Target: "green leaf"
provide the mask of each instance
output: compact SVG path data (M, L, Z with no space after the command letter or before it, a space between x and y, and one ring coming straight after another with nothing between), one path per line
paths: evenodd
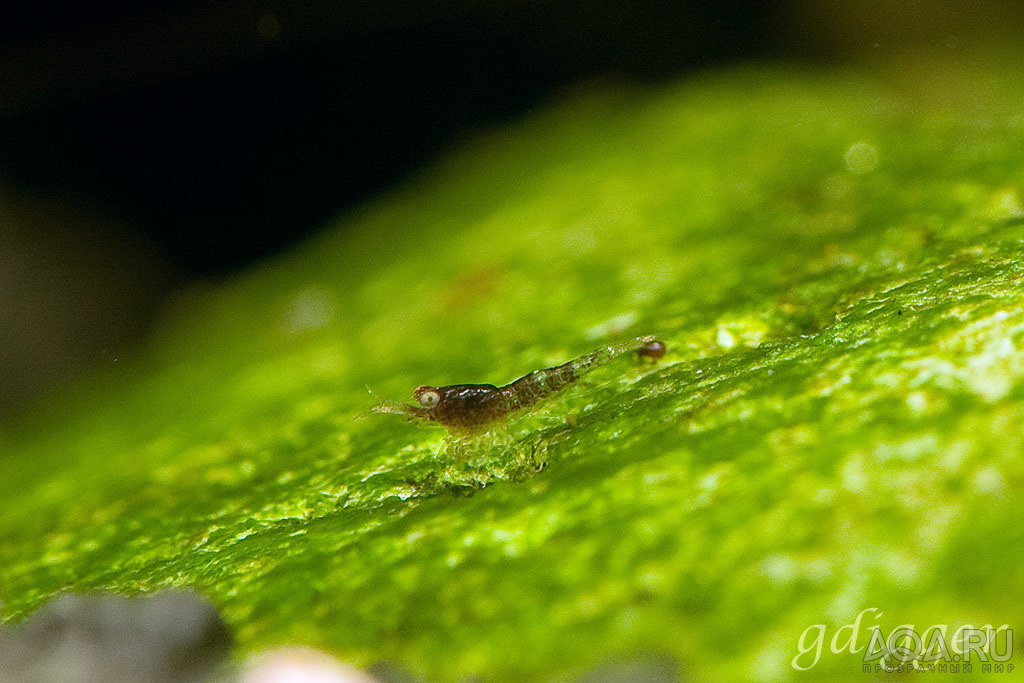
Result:
M181 297L144 353L82 384L0 432L0 585L5 621L19 621L61 590L147 591L190 586L212 599L236 634L242 655L282 642L317 645L361 666L384 661L436 680L549 678L579 675L612 658L664 653L699 678L780 680L799 674L790 664L808 627L822 623L826 634L816 674L860 681L862 654L832 651L831 635L868 608L857 645L866 647L871 627L1024 623L1024 572L1024 159L1019 152L1024 126L1011 73L952 82L917 72L887 83L850 75L747 69L694 78L672 87L608 89L572 96L506 128L470 141L407 185L357 211L304 247L218 287ZM445 447L445 432L383 414L359 418L378 399L405 400L416 384L502 383L639 333L657 334L670 350L657 364L617 360L587 376L585 383L468 446Z

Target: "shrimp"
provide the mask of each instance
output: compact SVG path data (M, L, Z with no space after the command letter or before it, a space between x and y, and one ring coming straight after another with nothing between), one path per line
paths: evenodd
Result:
M630 353L656 360L666 353L666 345L652 336L642 336L627 342L605 346L555 367L534 371L502 387L486 384L459 384L440 387L421 385L414 389L413 397L420 405L414 405L385 401L371 408L371 412L405 415L408 419L435 422L447 428L453 434L472 434L486 431L501 421L518 412L527 410L541 401L562 391L575 383L586 373L619 357Z

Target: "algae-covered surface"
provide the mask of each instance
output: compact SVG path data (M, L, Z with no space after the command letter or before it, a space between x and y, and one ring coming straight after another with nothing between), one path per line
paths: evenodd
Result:
M813 675L862 680L862 653L832 652L832 634L864 612L856 648L866 646L871 626L1024 626L1024 342L1024 119L1011 78L962 72L911 88L849 75L769 68L733 70L646 89L608 87L565 96L530 117L465 143L404 186L343 218L312 243L219 286L183 295L147 348L0 430L0 592L4 621L19 622L62 590L143 593L171 587L192 587L217 605L237 638L240 656L281 643L316 645L360 666L382 661L430 680L572 679L622 658L671 656L681 673L711 680L782 680L803 675L792 666L808 627L823 624L824 648L796 660ZM365 412L377 399L404 400L416 384L504 383L611 342L655 333L670 349L657 363L617 359L541 409L458 451L444 447L444 431Z

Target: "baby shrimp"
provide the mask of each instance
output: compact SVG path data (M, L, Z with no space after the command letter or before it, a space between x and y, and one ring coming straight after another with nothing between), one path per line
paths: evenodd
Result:
M623 355L634 353L641 357L657 359L665 355L666 345L652 336L642 336L627 342L605 346L555 367L534 371L502 387L486 384L459 384L440 387L421 385L415 388L412 395L419 405L384 402L371 408L372 412L400 414L412 419L436 422L446 427L451 433L470 434L484 431L513 414L527 409L574 384L586 373Z

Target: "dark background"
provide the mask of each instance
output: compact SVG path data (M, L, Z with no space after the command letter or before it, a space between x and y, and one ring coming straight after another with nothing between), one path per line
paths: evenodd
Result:
M0 416L16 409L48 386L118 357L142 337L168 294L197 281L222 279L305 238L336 215L408 176L471 132L520 117L564 87L591 80L660 81L728 63L779 60L825 65L898 59L917 52L949 56L991 41L1011 41L1020 37L1024 3L863 0L851 3L633 0L476 1L436 0L263 2L242 0L215 3L162 0L131 8L100 1L74 8L35 3L0 24Z

